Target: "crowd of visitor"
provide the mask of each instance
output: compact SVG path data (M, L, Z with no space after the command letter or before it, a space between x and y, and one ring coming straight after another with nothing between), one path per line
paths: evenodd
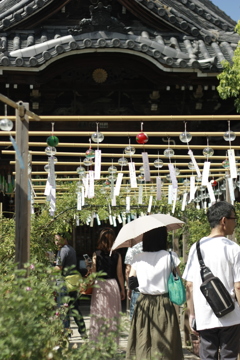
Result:
M183 360L183 354L178 315L175 306L169 298L168 287L168 279L172 270L167 241L168 235L166 227L160 227L143 233L142 242L137 246L129 249L125 257L127 294L130 300L130 318L131 322L126 353L126 360L136 359L147 360L155 359L166 360ZM236 212L234 206L224 201L220 201L212 205L207 212L207 217L211 230L210 235L200 239L202 256L205 262L211 269L215 276L219 277L231 296L234 304L234 309L226 315L220 318L216 316L203 295L200 291L201 279L199 262L197 257L196 244L191 247L182 279L186 280L187 304L189 316L189 325L192 333L200 338L200 360L210 359L215 360L222 359L237 360L239 352L240 324L240 245L226 237L232 235L237 224ZM91 298L89 339L97 341L99 336L109 333L113 333L117 328L119 323L121 310L121 301L125 299L125 287L121 254L116 250L111 253L111 249L115 238L115 232L110 228L106 228L101 231L98 239L97 248L92 257L91 264L91 272L104 271L103 279L95 281ZM56 235L56 243L58 247L58 252L56 266L66 276L65 270L72 265L76 265L76 254L73 249L61 235ZM77 305L77 293L68 291L73 309L78 309L78 316L74 316L80 335L86 339L86 329L82 315ZM176 253L172 252L173 259L177 272L180 276L179 264L180 260ZM69 328L69 313L64 326ZM67 290L62 284L62 292L66 294ZM117 345L120 338L116 337Z

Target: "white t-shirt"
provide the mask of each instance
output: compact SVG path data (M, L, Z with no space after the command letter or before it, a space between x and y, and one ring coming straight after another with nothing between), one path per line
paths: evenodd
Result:
M200 242L200 249L205 265L210 268L211 272L221 280L231 295L235 303L235 308L233 311L221 318L217 318L201 292L200 287L202 283L200 272L200 267L197 255L196 244L193 244L190 250L187 263L182 277L186 280L193 282L193 298L196 320L197 330L201 330L219 327L231 326L233 325L240 324L240 308L235 298L234 287L234 283L240 281L240 246L225 237L216 237L212 238L208 237L203 237Z
M139 284L139 290L141 293L155 295L166 293L168 292L167 283L171 270L171 264L170 255L168 251L162 250L157 252L143 252L136 255L133 259L132 267L136 272ZM176 267L179 265L180 261L176 253L172 252L174 263Z

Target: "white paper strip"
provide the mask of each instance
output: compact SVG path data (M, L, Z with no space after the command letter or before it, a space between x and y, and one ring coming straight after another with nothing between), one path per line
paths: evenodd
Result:
M151 213L151 211L153 196L151 195L150 194L149 199L148 209L147 212L150 213Z
M56 188L55 171L54 157L52 156L50 157L49 158L49 179L50 185L54 188Z
M229 193L231 202L233 204L235 200L235 196L234 191L233 182L232 178L227 178L228 184Z
M173 191L172 187L171 183L168 187L168 204L172 204L172 189Z
M156 179L157 194L156 197L157 200L161 200L162 196L161 191L161 178L159 175Z
M111 204L112 206L116 206L116 198L114 195L113 198L111 200Z
M210 198L210 203L212 204L216 202L216 200L213 189L211 183L212 182L208 182L207 187Z
M138 204L141 205L142 205L142 201L143 191L143 185L141 184L139 185L138 194Z
M201 177L201 173L199 169L198 165L191 149L188 151L189 156L190 156L192 161L194 165L194 167L199 177Z
M77 210L82 210L82 194L81 193L77 193Z
M178 183L177 181L175 169L173 164L171 163L169 163L168 166L170 172L171 182L172 180L172 185L173 189L176 189L178 187Z
M133 162L129 162L128 164L129 168L130 182L131 189L132 188L137 188L136 172L135 171L135 163Z
M49 175L48 177L45 188L44 195L49 196L50 194L51 188L49 180Z
M149 162L148 153L146 152L142 152L143 165L144 169L144 179L145 181L149 181L151 180L150 175L150 171Z
M190 203L193 199L194 201L196 189L195 184L195 176L190 176L190 197L189 201Z
M88 197L89 187L89 174L87 173L85 177L82 179L84 186L85 190L84 197L88 198L86 197Z
M53 216L54 216L56 208L56 190L55 188L51 188L51 192L50 197L51 195L50 202L50 215Z
M84 191L84 187L81 188L82 195L81 196L82 202L82 206L86 205L85 204L85 200Z
M117 217L119 223L121 224L122 223L122 219L120 213Z
M96 214L96 218L98 226L102 225L101 224L101 222L98 214Z
M117 225L116 221L116 217L114 216L112 216L113 226L116 227Z
M122 213L122 225L124 226L126 223L126 214L124 213Z
M173 201L172 212L174 215L176 205L177 197L178 189L176 188L174 189L173 190Z
M232 179L237 178L237 170L235 158L235 153L234 149L228 149L228 156L230 168L230 175Z
M203 186L207 186L208 182L209 182L208 180L209 176L210 166L211 163L209 161L205 161L204 164L202 177L202 181L201 185Z
M115 196L119 196L120 192L121 185L123 176L123 173L122 172L118 173L118 174L115 187L114 194Z
M112 225L113 225L112 215L110 213L109 215L109 224Z
M93 198L94 196L94 173L91 169L89 172L89 185L88 194L88 198Z
M93 227L94 225L94 214L92 214L90 223L90 227Z
M126 212L129 212L130 210L130 196L127 196L126 199Z
M100 179L101 169L101 150L95 150L95 164L94 169L95 179Z
M187 197L188 193L184 193L183 195L182 206L181 210L184 211L186 206Z

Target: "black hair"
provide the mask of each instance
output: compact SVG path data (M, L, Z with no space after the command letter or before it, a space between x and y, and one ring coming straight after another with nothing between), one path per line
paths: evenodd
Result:
M151 230L143 234L143 251L146 252L156 252L162 250L166 250L167 248L167 228L165 227L160 227Z
M210 207L207 212L207 217L211 228L215 228L218 224L219 225L220 220L224 217L231 217L233 212L235 215L235 209L233 205L225 201L219 201L221 202L217 202Z

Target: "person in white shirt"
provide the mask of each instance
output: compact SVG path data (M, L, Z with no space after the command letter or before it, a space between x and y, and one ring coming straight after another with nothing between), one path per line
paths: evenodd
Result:
M200 274L200 267L197 255L196 244L193 244L190 250L187 263L182 277L187 281L186 285L187 293L187 301L189 312L189 321L190 327L193 333L200 336L200 357L202 360L209 359L213 360L222 359L236 360L239 352L240 336L240 245L226 238L227 235L232 235L237 223L237 219L234 206L224 201L220 201L211 206L208 210L207 214L207 218L211 228L210 236L200 239L200 248L204 263L210 269L214 276L219 277L232 297L235 304L235 310L220 318L216 317L210 306L201 292L200 287L202 280ZM196 328L191 327L195 318Z
M134 262L134 258L137 254L142 252L142 242L140 242L133 246L134 247L129 247L125 256L125 260L124 263L126 264L125 273L125 278L128 285L128 282L128 281L132 263ZM136 302L140 294L138 287L137 287L132 290L128 286L127 290L127 294L128 298L130 301L130 321L132 318Z
M140 295L135 305L128 341L126 355L126 360L135 359L150 360L154 358L168 360L183 360L182 346L178 318L173 303L169 300L167 282L171 272L171 261L169 252L167 250L167 231L166 227L161 227L147 232L143 234L143 251L134 257L129 277L129 286L133 277L137 277ZM178 266L180 261L175 252L171 252L179 274Z

